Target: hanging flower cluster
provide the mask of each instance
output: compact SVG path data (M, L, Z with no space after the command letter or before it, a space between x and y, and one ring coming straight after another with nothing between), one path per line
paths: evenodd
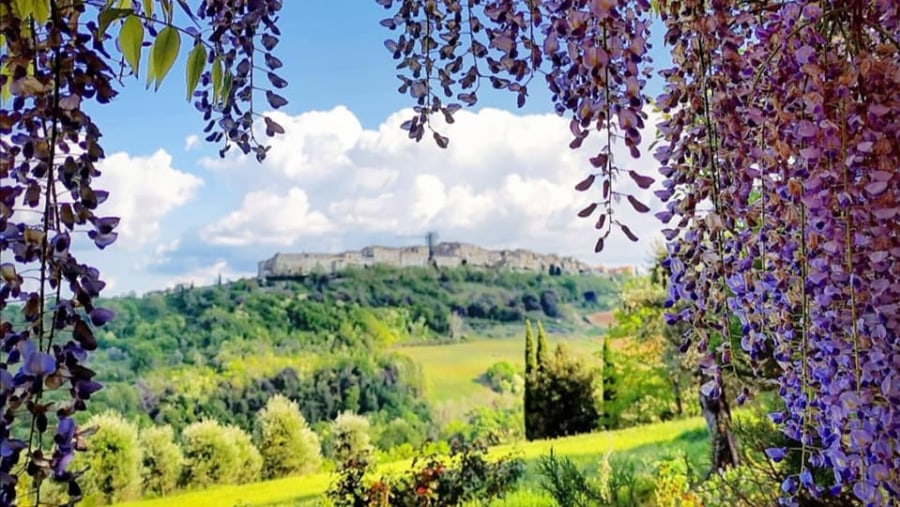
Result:
M236 104L252 102L253 72L244 68L260 38L269 70L281 65L269 52L275 44L273 15L280 7L278 0L245 2L205 1L197 18L211 17L212 33L205 42L196 30L179 30L173 23L172 1L158 1L159 13L152 12L155 1L127 2L128 8L113 7L112 3L0 0L0 318L0 506L16 505L17 489L25 488L36 505L40 502L40 484L48 479L67 482L70 497L77 501L82 494L77 482L80 471L68 469L76 451L84 449L84 437L92 430L78 427L72 418L101 387L92 370L85 366L88 354L98 346L94 331L113 318L113 312L95 304L105 285L97 269L77 261L78 239L88 238L100 250L116 242L119 218L102 215L101 208L109 193L98 187L98 163L104 158L100 129L85 110L86 103L106 104L117 95L116 85L127 64L135 75L139 72L146 30L153 38L147 70L148 84L161 82L177 57L182 32L196 38L187 68L188 96L193 94L202 73L205 79L199 105L208 117L218 113L221 135L209 140L237 144L245 153L255 148L259 159L266 151L252 138L252 123ZM112 36L106 32L115 25L118 30L117 49L122 55L118 62L107 52ZM285 85L271 70L266 74L274 88ZM281 127L267 120L268 135L282 132ZM206 100L213 88L216 101ZM68 390L68 398L53 393Z
M780 391L787 410L772 417L802 448L805 469L782 484L787 500L801 488L813 495L849 487L866 505L888 505L900 492L900 267L900 4L890 0L805 1L661 0L654 6L663 23L674 66L659 72L668 85L655 104L665 115L657 127L663 139L655 153L663 179L656 193L666 208L657 215L665 225L671 281L667 305L681 310L667 316L668 322L690 324L683 348L695 347L704 353L705 394L717 396L732 353L732 318L739 320L739 343L753 366L772 359L780 368ZM589 159L595 170L575 187L584 192L600 185L599 198L579 214L586 218L599 210L600 250L612 224L633 240L635 234L612 217L616 177L625 172L608 148L621 137L636 158L649 100L641 92L649 73L647 47L651 5L641 0L515 0L495 1L377 0L396 14L381 23L403 33L386 44L409 74L398 76L417 102L416 117L403 125L419 141L431 114L442 113L450 120L460 104L443 105L432 90L471 106L481 80L517 94L522 105L532 75L545 74L558 113L570 116L575 149L592 130L606 136L607 148ZM810 470L820 468L833 470L834 481L817 485ZM642 189L652 186L652 177L627 171ZM650 209L632 196L624 196L638 212ZM770 449L772 459L781 459L784 449ZM433 134L439 145L447 146L447 138Z
M400 93L409 93L416 101L415 116L401 126L413 140L421 140L433 114L442 114L448 124L453 122L453 112L476 103L483 78L495 89L515 93L520 107L525 103L530 82L536 74L543 72L558 114L571 114L572 149L578 148L594 129L606 138L605 148L589 160L596 171L576 186L583 191L601 183L601 196L578 213L583 218L597 215L596 228L602 232L594 250L601 251L614 226L634 242L639 238L613 215L613 201L625 197L638 212L647 212L650 208L635 197L618 192L613 182L624 173L631 177L641 189L650 188L654 178L624 168L609 150L614 140L623 139L634 157L641 155L638 149L649 99L642 91L650 74L648 48L650 3L644 0L617 7L615 1L536 1L504 0L488 2L451 0L445 1L399 0L395 15L380 22L391 30L402 29L398 39L384 42L402 68ZM435 131L432 136L438 145L445 148L450 140ZM394 0L376 0L387 9L393 8ZM444 103L439 95L457 102Z
M800 443L806 469L782 485L788 495L803 487L815 496L827 489L851 486L855 495L867 505L886 505L900 495L900 311L900 71L898 7L895 2L800 2L761 4L698 2L663 2L668 43L673 45L674 68L666 71L669 86L657 105L672 116L660 126L667 144L657 152L665 178L660 196L668 204L660 219L680 221L668 230L671 275L670 303L689 301L688 309L672 318L690 323L701 334L727 331L722 315L736 314L742 326L741 345L754 362L770 354L781 368L780 389L787 410L772 416L788 436ZM810 468L831 468L835 480L816 485ZM779 460L785 450L770 449L769 456ZM707 352L708 336L697 345Z

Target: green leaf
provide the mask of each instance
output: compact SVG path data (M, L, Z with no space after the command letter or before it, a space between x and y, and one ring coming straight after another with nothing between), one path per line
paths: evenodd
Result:
M15 0L13 5L14 11L19 18L24 19L33 14L34 10L34 0Z
M133 10L133 7L132 0L119 0L118 3L118 8L125 9Z
M144 27L137 15L130 14L126 19L119 33L119 46L128 64L130 65L136 77L139 73L139 68L142 44L144 37Z
M160 0L161 5L166 18L167 23L171 24L173 17L173 12L171 0Z
M166 26L159 33L151 49L152 57L152 61L156 82L156 90L157 90L176 60L180 47L180 36L177 30L170 26Z
M50 16L50 0L33 0L34 5L33 10L33 14L36 21L40 24L46 23Z
M143 10L143 14L148 17L152 17L153 13L153 0L143 0L142 2Z
M223 74L222 63L220 57L216 56L213 62L211 76L213 91L212 104L215 105L219 102L221 93Z
M227 101L231 91L233 82L233 76L231 72L226 70L224 74L222 92L222 100L223 102Z
M147 69L147 77L145 86L148 90L150 88L156 77L154 63L154 58L152 50L149 54Z
M107 30L110 24L118 19L126 17L134 12L129 9L119 9L111 8L101 10L98 17L98 37L103 37Z
M206 63L207 53L203 44L198 41L189 54L186 67L187 100L190 101L192 94L196 88Z

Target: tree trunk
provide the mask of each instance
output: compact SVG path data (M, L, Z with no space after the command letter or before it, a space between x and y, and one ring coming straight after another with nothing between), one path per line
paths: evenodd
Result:
M700 392L700 400L701 410L707 424L711 438L712 464L711 469L708 475L730 467L738 466L740 462L740 457L732 430L732 420L729 406L724 388L718 398L707 396Z

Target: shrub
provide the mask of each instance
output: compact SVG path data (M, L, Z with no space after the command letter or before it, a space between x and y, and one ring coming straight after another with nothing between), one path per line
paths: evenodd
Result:
M708 504L703 502L690 488L691 477L689 464L684 454L680 453L673 457L662 460L657 464L656 485L654 492L655 503L659 507L701 507Z
M339 464L336 477L326 492L326 500L325 505L336 507L388 507L387 498L384 482L377 481L370 486L366 486L365 479L366 475L371 472L373 468L366 456L359 459L350 459Z
M600 495L599 488L589 480L585 474L568 457L558 458L551 448L550 454L540 458L538 462L539 484L540 488L554 498L558 507L591 507L599 504Z
M234 481L238 484L245 484L255 482L259 480L263 463L263 459L258 449L254 446L250 435L238 427L229 425L224 427L223 431L226 437L235 448L239 465L233 476Z
M610 472L608 485L609 497L608 504L618 507L636 507L646 505L652 496L654 488L652 478L646 475L638 475L636 462L628 458L611 461L610 466Z
M369 422L366 418L350 412L344 412L337 417L332 424L330 435L331 445L331 455L338 464L352 460L359 460L370 456L372 449L369 432L370 428Z
M634 507L647 505L653 492L653 488L649 478L637 475L635 463L627 459L610 462L608 454L601 459L596 479L591 479L570 458L557 458L551 450L551 455L540 458L538 463L539 483L540 488L552 497L559 507Z
M524 438L524 414L520 405L509 407L477 407L467 414L467 423L462 431L467 440L477 440L486 441L493 445L511 442Z
M256 441L263 461L263 477L268 478L277 478L291 475L308 473L317 469L321 463L321 452L319 438L309 427L296 403L280 395L274 395L267 403L264 409L257 415L254 428Z
M540 296L540 305L545 315L551 318L556 318L560 316L559 303L559 296L552 290L544 290Z
M389 485L391 501L391 506L404 507L414 507L425 505L436 507L453 506L476 500L483 506L511 490L524 474L524 462L520 459L507 456L494 460L487 460L487 447L478 441L468 443L462 440L454 440L451 444L449 461L435 453L413 461L411 469L405 474L392 480L375 482L374 486ZM452 467L449 463L457 464Z
M526 293L522 295L522 302L526 311L537 311L542 309L540 301L538 297L531 293Z
M684 505L688 507L698 506L709 507L754 507L760 505L778 505L781 491L781 483L774 482L761 469L751 466L738 466L714 473L705 481L697 485L696 491L690 495L696 499L696 503L687 503L681 504L673 503L667 504L663 507ZM834 505L852 505L852 503L835 503ZM826 502L816 503L822 506L830 505Z
M506 361L501 361L493 364L488 368L484 376L491 389L500 393L518 393L524 391L524 379L522 374L510 363Z
M174 432L171 426L144 428L140 434L140 440L143 450L143 463L141 469L142 482L144 494L164 495L174 490L178 485L183 465L184 457L180 448L174 441Z
M87 439L88 450L84 455L84 463L89 468L80 483L85 497L94 497L100 503L109 504L137 498L140 494L142 453L138 436L138 428L132 423L127 421L119 414L110 411L90 417L86 427L97 427L97 431Z
M188 425L182 433L183 450L185 461L183 480L184 484L195 487L205 487L217 484L229 484L237 482L236 477L239 468L244 465L240 461L240 454L236 442L228 435L223 427L215 420L206 420Z
M424 442L424 436L421 430L405 419L399 418L394 418L380 429L378 437L378 447L386 451L401 446L408 446L411 448L417 448Z

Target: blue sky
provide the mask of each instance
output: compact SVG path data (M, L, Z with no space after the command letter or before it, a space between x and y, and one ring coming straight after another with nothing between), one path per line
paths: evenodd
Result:
M143 81L131 80L112 104L91 110L104 135L103 141L108 157L99 186L113 192L106 211L123 216L121 241L105 251L84 253L105 271L112 294L163 288L180 282L211 283L220 273L226 280L254 274L257 262L279 251L330 251L359 248L371 243L398 245L419 242L426 231L437 230L444 240L472 242L495 248L520 247L575 256L600 265L642 264L659 228L653 218L622 211L645 238L636 246L618 237L602 255L593 254L594 232L592 221L576 219L575 213L587 202L571 188L588 172L590 151L570 152L567 122L553 115L548 93L537 80L532 84L529 104L517 110L514 96L494 93L482 96L482 102L449 130L451 148L442 152L428 143L414 144L397 128L412 100L397 93L394 63L382 42L392 34L377 23L389 13L371 0L344 2L320 0L285 1L280 23L283 36L275 52L285 63L282 74L290 83L283 93L291 103L278 113L289 132L274 143L272 155L263 165L236 157L218 160L217 147L195 140L203 127L202 117L184 98L183 62L178 62L158 92L145 91ZM653 49L657 67L662 67L664 55L657 21ZM654 170L651 156L633 162L647 172ZM662 84L657 80L648 85L652 96L658 93Z

